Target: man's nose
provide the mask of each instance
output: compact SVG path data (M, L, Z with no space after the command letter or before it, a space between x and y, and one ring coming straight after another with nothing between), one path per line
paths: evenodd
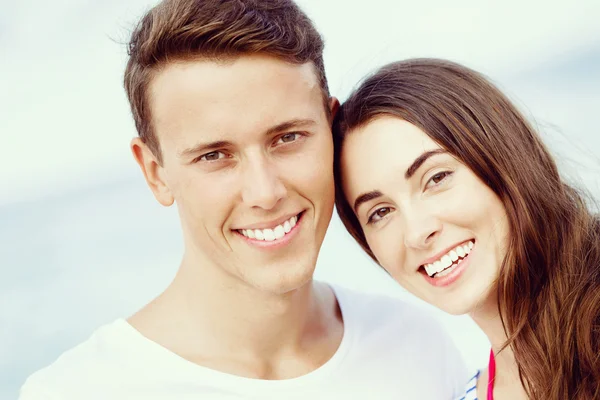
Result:
M242 195L243 202L250 206L268 210L274 208L278 203L282 199L287 195L287 190L279 175L280 171L264 157L259 157L249 162L243 178L245 180Z

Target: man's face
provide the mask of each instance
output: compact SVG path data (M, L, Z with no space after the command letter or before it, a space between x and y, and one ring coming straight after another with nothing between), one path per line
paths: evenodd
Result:
M158 200L166 206L173 201L177 204L183 228L187 257L201 269L211 269L210 274L225 283L235 281L267 292L284 293L302 286L312 278L318 254L333 211L334 191L332 168L333 150L330 122L325 111L322 92L312 64L294 65L266 56L244 56L226 64L203 60L170 63L158 73L151 82L149 94L153 123L162 151L162 166L154 165L158 186L151 185Z

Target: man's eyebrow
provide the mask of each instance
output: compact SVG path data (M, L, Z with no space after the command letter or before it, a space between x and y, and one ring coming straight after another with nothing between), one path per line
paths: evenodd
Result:
M204 143L200 143L194 146L184 150L179 153L180 157L187 157L203 151L207 151L216 150L220 148L233 146L232 142L219 140L219 141ZM267 129L265 135L268 136L278 132L289 130L295 128L316 125L315 121L311 119L291 119L293 120L286 121Z
M410 179L418 169L426 160L435 155L440 154L446 153L445 149L437 149L430 151L426 151L416 158L406 171L405 174L405 179Z
M266 134L267 136L276 133L288 130L295 128L316 125L315 121L311 119L293 119L279 124L267 129Z
M354 203L354 210L356 213L359 207L359 206L363 204L364 203L382 196L384 195L378 190L374 190L369 192L364 193L357 197L357 198Z
M227 141L214 141L216 142L202 143L198 144L190 148L184 150L179 153L180 157L187 157L205 151L209 151L214 150L225 147L228 147L232 145L232 143Z

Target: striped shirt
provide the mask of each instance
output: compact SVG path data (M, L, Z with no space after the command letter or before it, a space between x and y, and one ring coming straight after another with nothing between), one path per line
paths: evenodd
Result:
M477 400L477 392L476 394L477 381L480 375L480 371L478 371L476 375L473 376L465 387L465 391L463 395L457 398L456 400Z

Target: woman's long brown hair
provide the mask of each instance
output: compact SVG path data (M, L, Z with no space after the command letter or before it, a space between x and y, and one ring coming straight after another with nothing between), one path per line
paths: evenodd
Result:
M496 193L504 205L510 225L509 247L497 280L498 304L500 315L508 337L506 345L513 349L523 385L530 398L537 400L581 400L600 399L600 220L590 209L584 196L561 179L555 162L538 135L512 103L493 85L479 73L453 62L431 59L415 59L387 65L365 80L342 106L334 124L336 191L336 208L345 227L367 253L376 261L353 211L343 194L340 167L340 152L345 136L358 127L381 115L396 116L418 127L467 166Z

